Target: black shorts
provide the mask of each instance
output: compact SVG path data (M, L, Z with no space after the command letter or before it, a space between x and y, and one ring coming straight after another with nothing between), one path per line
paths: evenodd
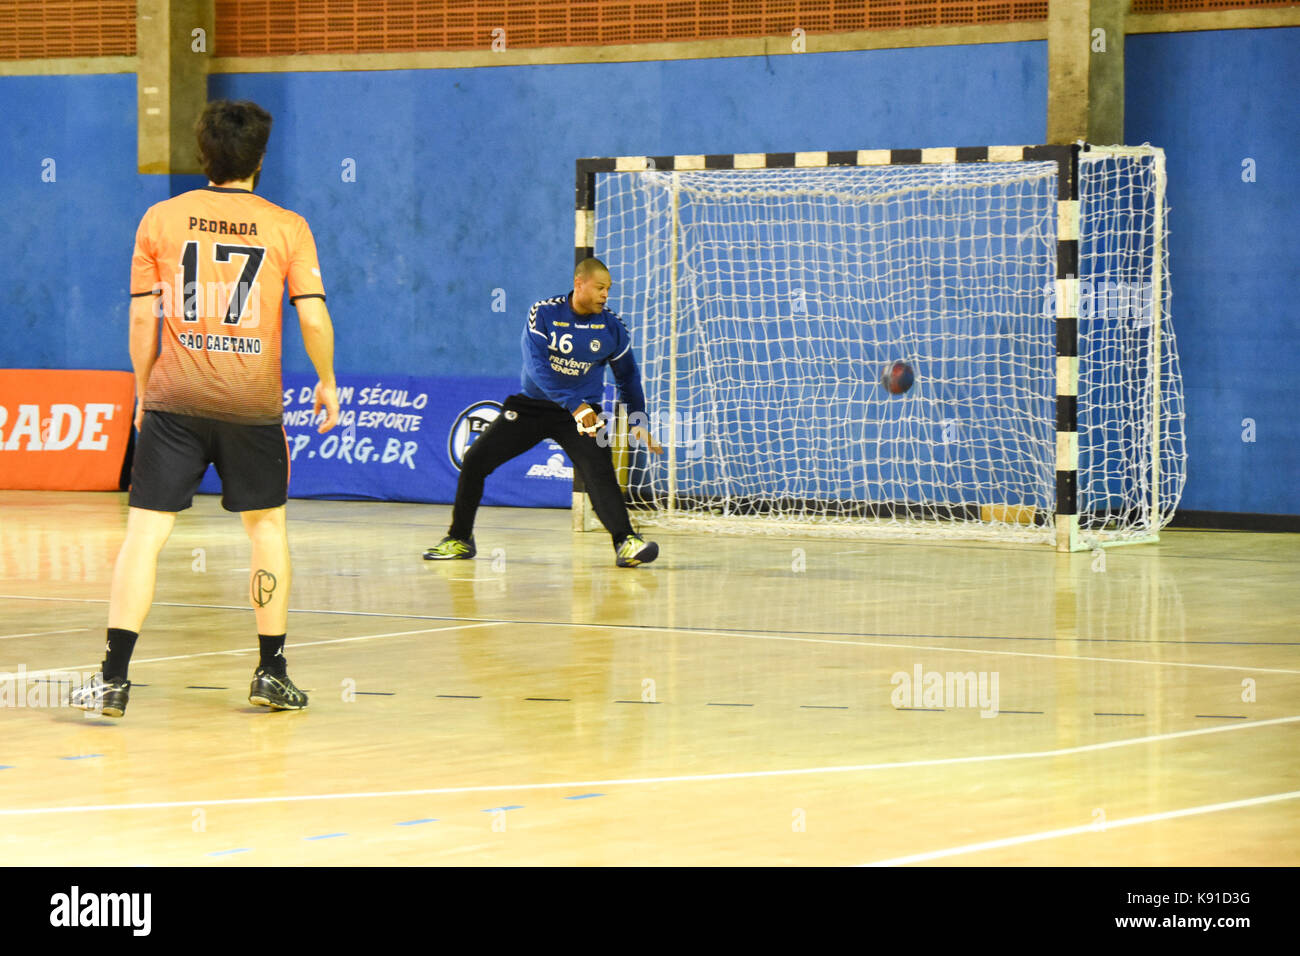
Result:
M188 509L210 462L214 465L222 483L222 505L227 511L236 512L269 509L286 504L289 473L288 445L282 425L248 425L147 410L134 453L129 501L131 507L164 512L176 512Z

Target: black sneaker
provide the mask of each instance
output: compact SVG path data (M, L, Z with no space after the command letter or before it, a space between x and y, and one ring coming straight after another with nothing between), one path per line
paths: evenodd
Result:
M286 674L276 674L260 666L256 672L250 688L249 700L252 704L266 706L276 710L296 710L305 708L308 704L308 696L295 686Z
M101 672L95 674L89 683L75 689L70 694L69 705L74 708L116 718L123 717L129 698L129 690L131 685L129 681L106 681Z
M616 550L616 566L621 567L634 567L654 561L658 555L659 549L657 543L645 541L637 535L628 535Z
M426 560L444 560L467 559L473 558L476 554L476 548L473 536L466 540L457 539L447 535L435 546L426 549L422 557Z

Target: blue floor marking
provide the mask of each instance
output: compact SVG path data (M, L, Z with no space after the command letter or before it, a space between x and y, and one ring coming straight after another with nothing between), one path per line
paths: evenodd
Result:
M437 818L425 818L421 819L399 822L394 825L401 826L411 826L437 822Z

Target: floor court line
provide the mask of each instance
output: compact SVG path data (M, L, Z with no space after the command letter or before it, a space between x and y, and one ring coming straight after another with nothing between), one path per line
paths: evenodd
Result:
M691 631L692 635L700 633L716 636L738 636L753 640L764 640L841 645L863 647L904 649L914 651L929 651L949 653L961 653L991 656L1022 657L1055 660L1119 664L1141 664L1201 669L1222 670L1300 675L1300 669L1269 668L1238 665L1225 665L1139 659L1124 659L1002 650L985 650L976 648L952 647L876 642L850 641L831 639L794 637L766 634L737 634L733 632L703 632ZM600 626L596 625L571 625L576 626Z
M1096 824L1089 824L1016 836L889 859L861 865L867 867L900 866L990 850L1077 835L1103 833L1110 830L1223 811L1262 805L1300 798L1300 790L1234 801L1155 813Z
M1300 642L1156 641L1103 638L1015 637L1006 635L926 634L909 634L894 632L825 632L787 631L784 639L792 640L808 635L823 635L822 639L829 637L858 637L922 639L1056 642L1067 640L1077 643L1134 644L1144 646L1167 645L1178 647L1220 646L1248 648L1253 647L1300 647ZM767 633L751 629L710 629L687 627L670 628L662 625L592 624L578 622L462 618L445 615L425 615L393 612L308 608L289 608L289 613L334 616L376 617L393 619L496 623L505 623L519 625L605 627L616 629L670 630L679 633L727 634L741 636ZM154 602L154 607L248 611L249 605L218 605L177 602ZM107 599L93 599L0 594L0 599L107 604ZM479 580L475 578L450 578L450 580Z
M84 627L78 627L38 632L23 633L4 635L0 635L0 640L4 640L37 636L43 636L59 634L83 632L93 630L92 628Z
M148 810L190 807L226 806L405 797L530 790L587 789L604 786L654 785L881 771L1046 758L1050 759L1173 740L1275 726L1300 722L1300 714L1242 724L1235 724L1110 741L1053 750L929 759L886 763L671 776L513 784L479 785L404 790L234 798L200 799L138 803L8 809L0 809L0 816L29 816L133 810Z
M365 641L386 638L436 633L497 625L483 623L474 623L435 628L367 635L307 642L287 642L285 648L290 649ZM244 654L257 652L258 648L242 648L236 649L204 652L156 658L132 659L131 666L217 656L238 656ZM83 671L100 667L99 663L25 672L25 677L34 678L74 671Z
M748 639L906 650L973 654L987 656L1024 657L1063 661L1118 664L1142 664L1154 666L1296 675L1300 675L1300 669L1294 669L1168 661L1095 657L1018 651L844 640L840 639L787 636L746 631L687 629L656 625L612 625L582 622L551 622L472 619L462 626L529 626L598 629L638 630L656 633L674 633L695 636L716 636ZM395 614L391 615L375 612L322 611L307 609L289 609L296 613L332 614L430 620L465 620L454 618ZM158 602L154 606L248 611L245 606L200 605ZM224 651L155 659L161 661L233 653ZM72 599L52 598L48 600L88 601L92 599ZM934 635L931 639L946 639L941 635ZM340 641L371 639L363 637ZM0 600L11 596L0 595ZM397 633L422 633L414 631Z
M872 540L872 551L860 550L836 553L867 554L876 553L883 548L911 550L1005 552L1027 555L1041 555L1045 553L1041 544L990 541L986 539L974 538L946 542L942 539L919 541L916 537L904 538L881 538ZM1283 560L1265 558L1190 554L1162 554L1132 550L1125 556L1134 559L1222 560L1243 563L1288 564ZM848 538L831 535L809 536L806 532L785 534L765 534L763 539L771 542L822 543L829 545L853 543ZM667 539L708 541L711 535L704 530L668 529L646 524ZM1175 544L1178 536L1185 534L1237 534L1241 533L1223 529L1170 527L1165 529L1166 538L1161 543ZM305 514L293 516L294 523L333 524L356 524L353 518L333 518ZM503 524L490 526L493 531L503 534L538 532L537 526ZM411 526L408 521L394 519L392 523L381 522L387 526L405 530ZM1076 551L1072 556L1081 561L1091 559L1091 554Z

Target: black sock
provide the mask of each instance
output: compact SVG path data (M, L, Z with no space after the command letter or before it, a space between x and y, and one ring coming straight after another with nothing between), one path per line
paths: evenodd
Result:
M259 667L277 674L284 674L286 667L286 663L283 652L286 639L286 635L269 636L259 634L260 656Z
M105 681L121 682L126 680L130 661L138 636L138 632L115 628L107 628L107 647L105 659L101 665Z

